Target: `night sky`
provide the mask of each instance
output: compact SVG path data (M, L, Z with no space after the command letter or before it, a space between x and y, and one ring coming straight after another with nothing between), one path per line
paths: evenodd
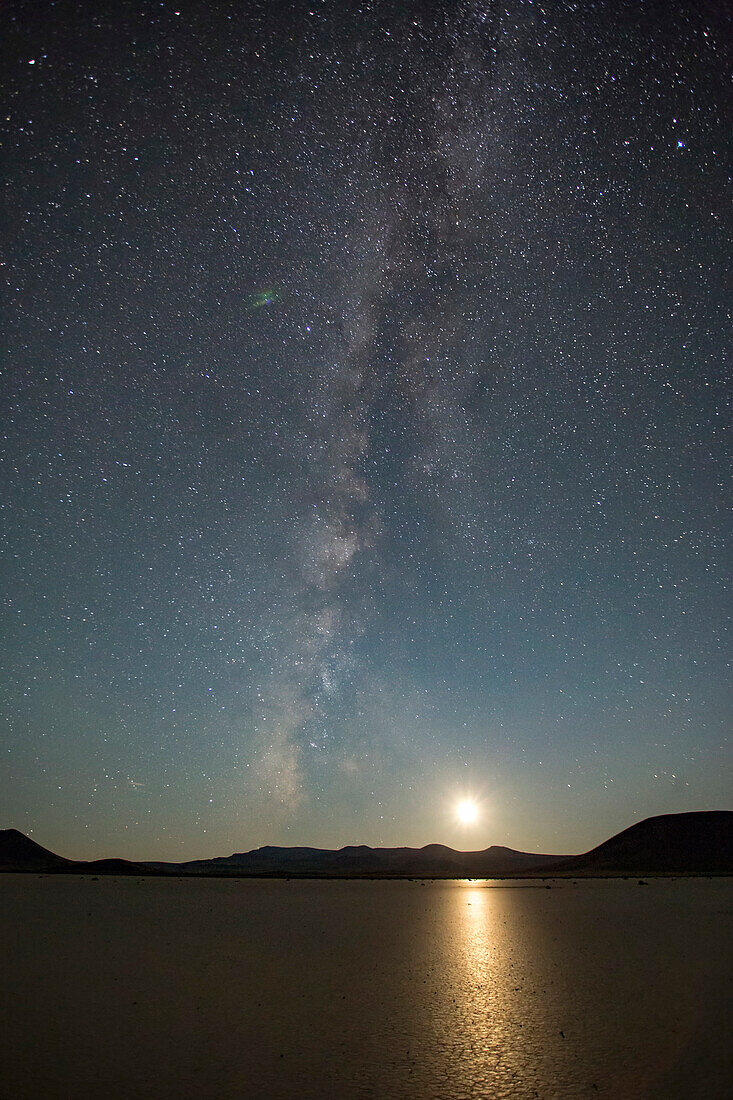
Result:
M728 452L725 448L729 281L732 23L725 4L615 0L591 3L267 2L156 3L6 0L0 11L3 64L4 323L2 393L2 822L71 857L196 858L272 844L510 846L527 850L580 852L646 815L731 805L726 626ZM461 828L453 810L461 797L479 802L477 824Z

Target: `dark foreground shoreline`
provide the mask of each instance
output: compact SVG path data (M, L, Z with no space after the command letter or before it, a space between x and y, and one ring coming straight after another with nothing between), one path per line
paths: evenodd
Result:
M213 872L209 873L191 872L162 872L153 870L128 872L102 872L98 870L75 868L61 871L55 870L44 871L0 869L0 875L26 875L41 878L57 878L78 877L94 879L100 878L186 880L204 880L293 881L441 882L476 883L487 882L568 883L587 881L631 881L654 880L733 879L733 873L727 871L699 872L636 871L630 874L621 872L537 874L494 874L482 876L464 876L447 874L417 875L377 873L293 873Z

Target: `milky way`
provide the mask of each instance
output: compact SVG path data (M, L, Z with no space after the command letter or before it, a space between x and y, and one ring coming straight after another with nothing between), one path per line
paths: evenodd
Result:
M3 715L8 737L0 788L11 824L72 855L202 856L267 843L446 843L568 850L589 846L642 815L725 805L730 764L725 689L725 406L727 310L730 18L723 6L676 5L674 17L640 3L559 4L242 4L38 5L4 4L6 199L12 229L6 255L3 469ZM450 809L460 797L479 801L479 822L459 831Z

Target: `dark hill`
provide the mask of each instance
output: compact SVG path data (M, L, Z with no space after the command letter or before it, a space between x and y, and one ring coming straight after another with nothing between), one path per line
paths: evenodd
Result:
M73 867L73 861L64 858L41 846L19 831L11 828L0 831L0 871L60 871Z
M73 869L78 873L85 873L117 875L150 875L151 871L147 865L135 863L121 858L108 858L99 860L79 862L75 864Z
M591 874L616 873L733 873L733 811L703 811L652 817L635 824L586 853L555 866L554 870Z
M117 858L104 859L93 861L75 861L60 856L43 847L15 829L0 830L0 871L15 872L33 871L38 872L108 874L151 874L150 869L143 865Z

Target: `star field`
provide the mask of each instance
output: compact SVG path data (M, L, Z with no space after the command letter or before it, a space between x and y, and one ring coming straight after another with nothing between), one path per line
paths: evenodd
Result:
M643 816L730 804L726 406L730 336L730 16L724 5L611 3L220 4L12 2L3 5L5 258L2 461L2 804L10 824L71 857L194 858L275 843L447 844L580 852ZM459 830L449 810L463 796L480 802L479 822Z

